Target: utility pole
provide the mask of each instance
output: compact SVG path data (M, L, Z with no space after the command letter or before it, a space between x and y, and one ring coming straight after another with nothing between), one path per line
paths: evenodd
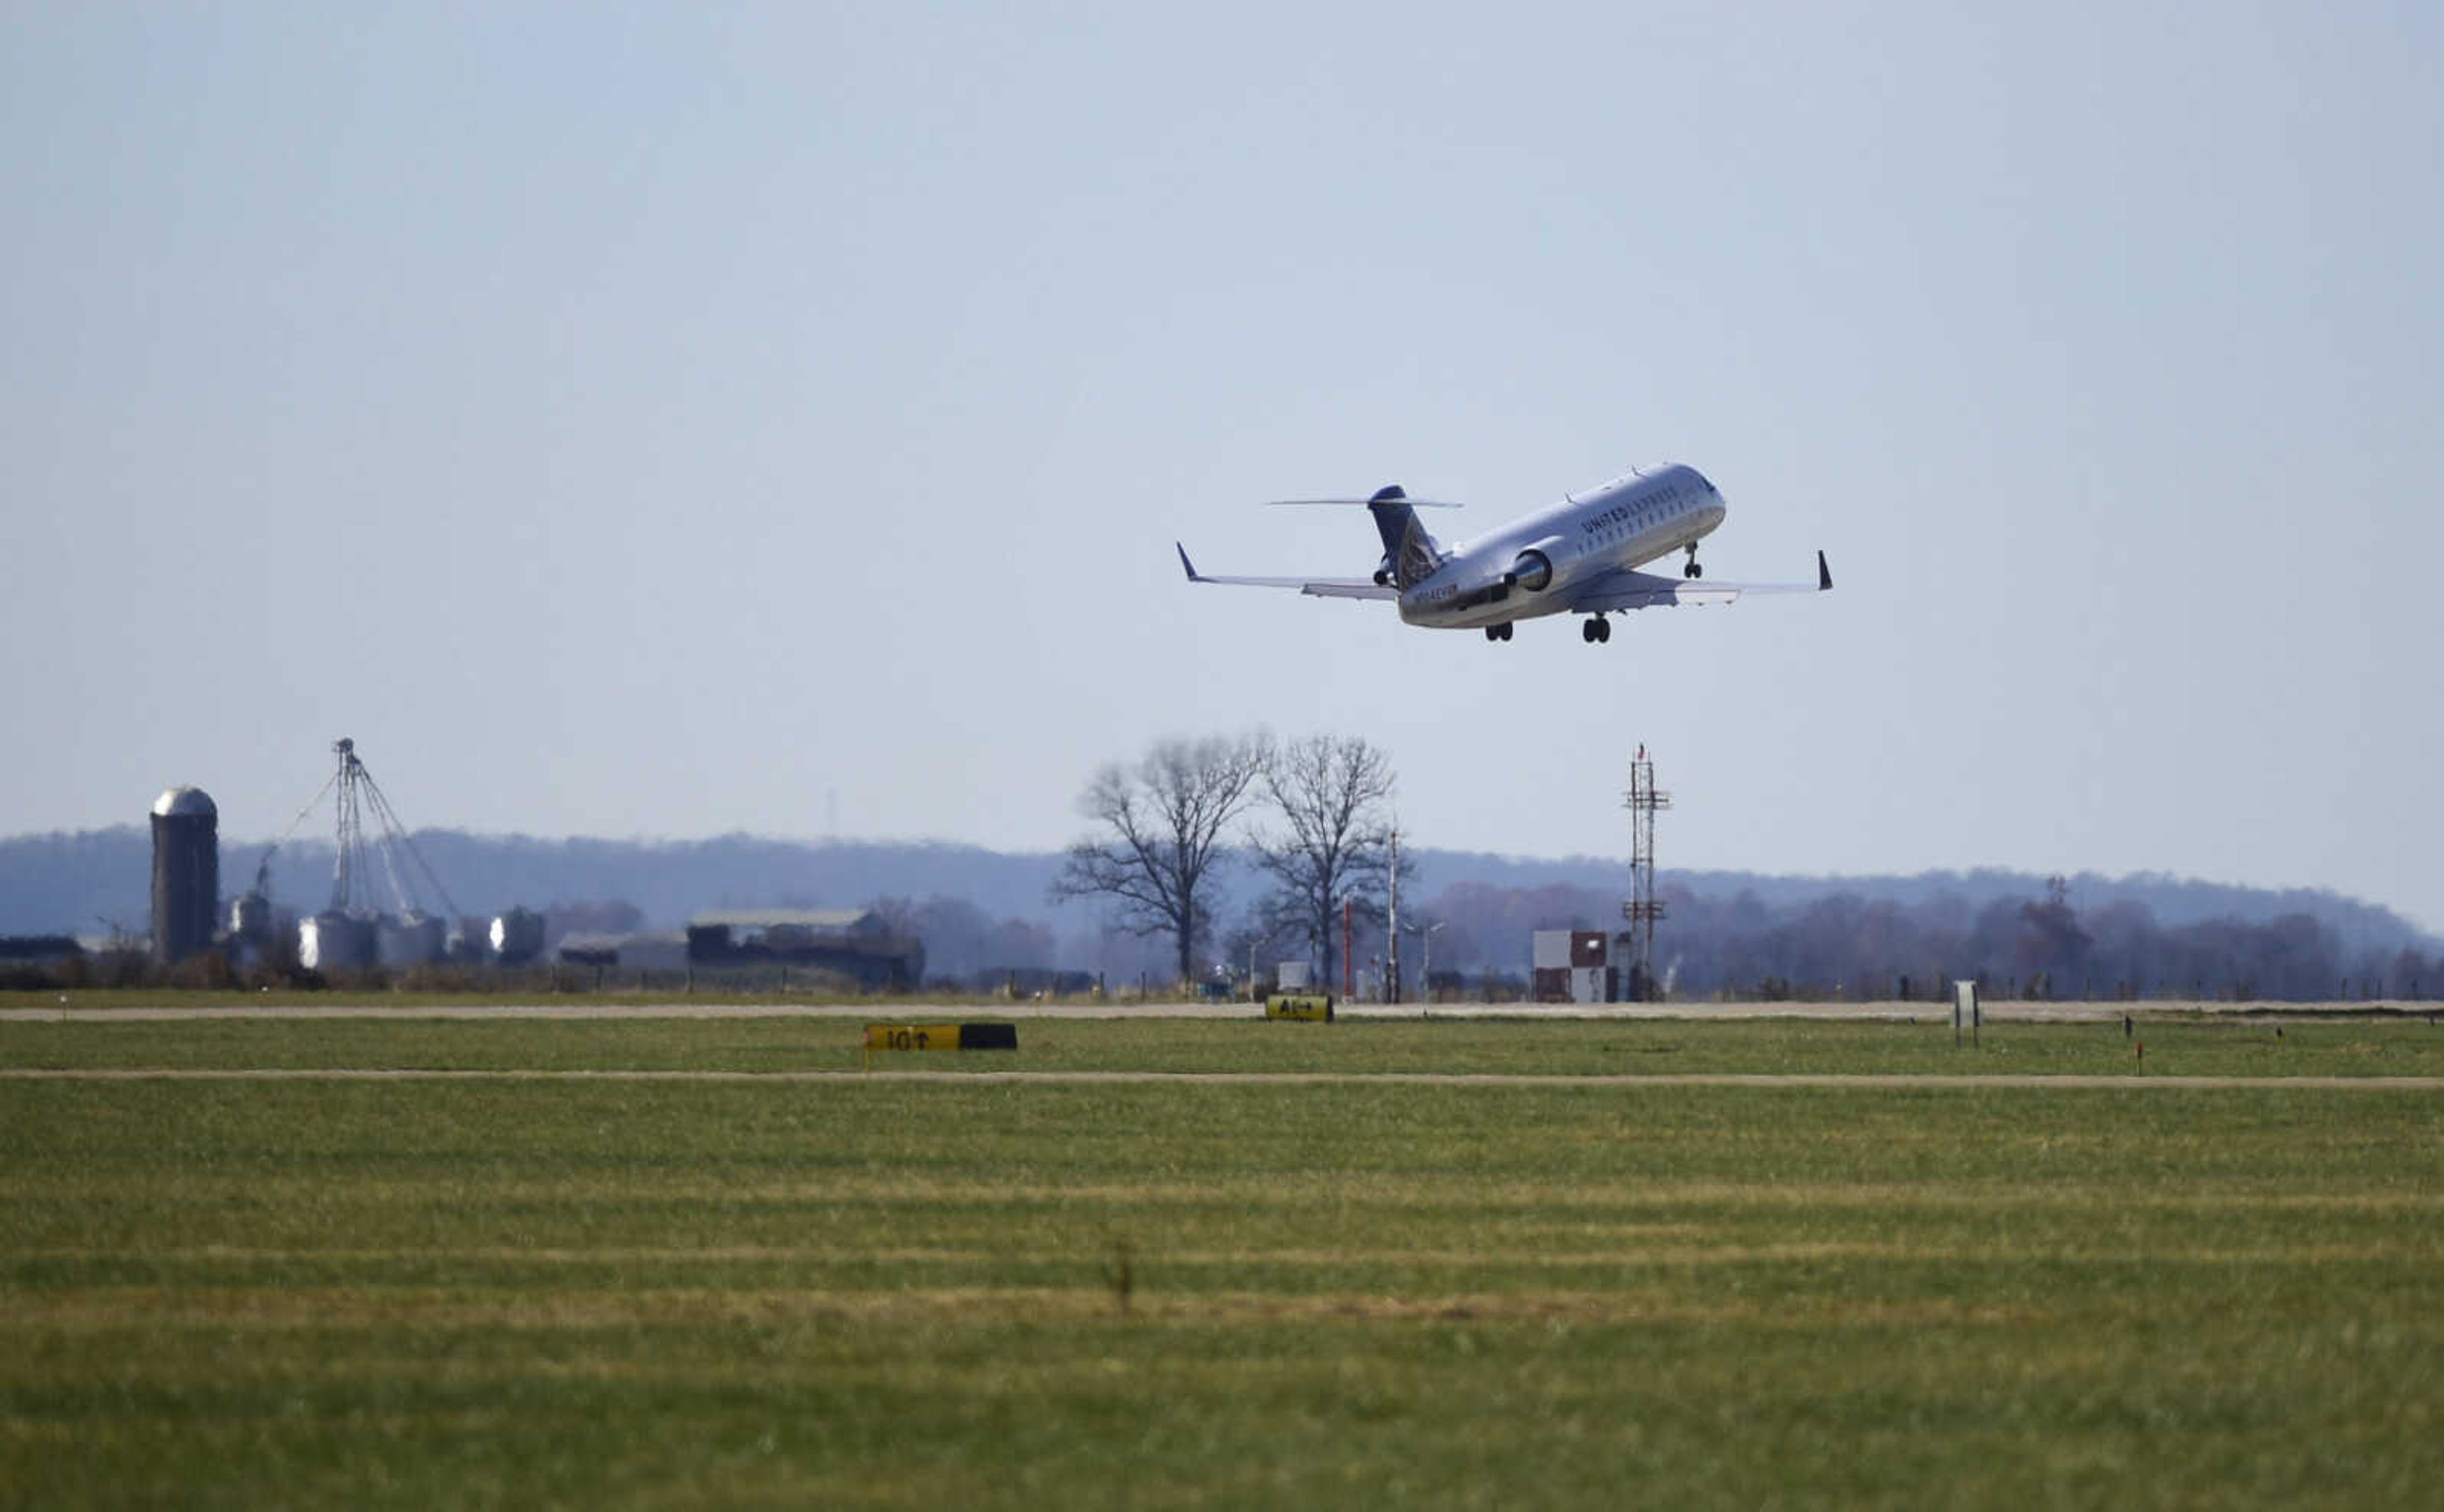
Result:
M1342 923L1343 935L1342 955L1344 974L1342 997L1344 1001L1354 1001L1353 918L1353 898L1344 895Z

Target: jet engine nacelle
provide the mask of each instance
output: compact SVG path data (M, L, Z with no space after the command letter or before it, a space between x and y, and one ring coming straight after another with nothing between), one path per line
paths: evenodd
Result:
M1562 545L1562 538L1554 535L1539 542L1518 552L1507 577L1518 587L1529 592L1540 592L1550 586L1554 578L1553 558Z

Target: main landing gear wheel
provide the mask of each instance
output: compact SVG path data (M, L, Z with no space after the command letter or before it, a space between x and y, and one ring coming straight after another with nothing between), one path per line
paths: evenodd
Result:
M1583 622L1583 639L1588 643L1608 642L1611 637L1609 620L1602 616L1594 616Z
M1685 547L1688 559L1684 566L1684 579L1697 579L1702 577L1703 569L1696 560L1697 543L1692 542Z
M1484 626L1485 636L1490 641L1508 641L1511 639L1513 627L1509 621L1498 624Z

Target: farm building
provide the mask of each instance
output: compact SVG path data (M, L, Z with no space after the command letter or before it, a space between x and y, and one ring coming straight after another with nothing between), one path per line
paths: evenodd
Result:
M560 940L556 954L561 964L616 967L631 970L680 971L690 967L688 935L677 931L649 931L624 933L572 931Z
M771 965L807 966L837 973L868 987L912 988L923 980L924 950L919 938L896 931L882 916L870 909L845 911L770 909L701 913L691 920L686 932L688 962L696 968L745 968Z

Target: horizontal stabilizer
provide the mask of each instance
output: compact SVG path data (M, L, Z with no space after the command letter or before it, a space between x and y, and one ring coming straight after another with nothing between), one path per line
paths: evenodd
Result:
M1191 582L1292 589L1312 597L1375 599L1398 599L1398 588L1364 580L1324 579L1286 577L1212 576L1199 573L1194 566L1182 544L1176 543L1184 572Z

